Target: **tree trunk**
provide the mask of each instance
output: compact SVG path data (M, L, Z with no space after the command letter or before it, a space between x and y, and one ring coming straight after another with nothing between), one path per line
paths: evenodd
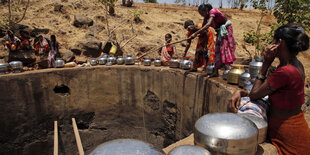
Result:
M132 7L133 3L133 0L127 0L127 2L126 6L128 7Z
M122 6L125 6L126 4L126 0L122 0Z
M113 4L109 4L109 13L110 15L114 15L115 14L115 10Z

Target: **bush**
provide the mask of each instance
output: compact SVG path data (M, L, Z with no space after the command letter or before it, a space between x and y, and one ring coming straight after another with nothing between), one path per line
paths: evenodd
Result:
M142 0L146 3L157 3L157 0Z

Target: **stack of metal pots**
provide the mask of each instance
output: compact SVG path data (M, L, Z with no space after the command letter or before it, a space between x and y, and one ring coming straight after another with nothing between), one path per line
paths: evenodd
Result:
M6 74L9 70L9 64L7 63L0 63L0 74Z
M246 84L251 81L250 73L249 72L249 68L248 66L244 66L244 72L239 76L238 83L239 87L244 88L248 85Z
M102 144L100 145L94 150L89 154L92 155L165 155L165 153L161 150L157 149L153 146L151 144L145 143L145 142L133 139L116 139L118 140L113 140Z
M23 71L23 63L20 61L13 61L9 63L11 69L13 73L18 73Z
M202 116L199 120L196 121L194 129L194 141L196 145L200 146L205 148L213 154L229 154L244 155L255 154L257 150L258 140L258 130L255 124L247 119L244 118L236 114L230 113L213 113Z
M184 146L179 146L175 148L168 153L168 155L211 155L211 153L207 150L201 147L197 146L187 145L182 145Z
M263 56L254 56L254 60L251 62L250 63L249 72L251 76L252 81L255 81L256 78L259 73L260 70L263 64Z

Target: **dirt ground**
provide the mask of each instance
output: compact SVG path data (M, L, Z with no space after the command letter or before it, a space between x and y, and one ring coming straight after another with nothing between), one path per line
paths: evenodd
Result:
M129 54L140 55L153 47L164 44L164 34L171 33L173 37L173 41L181 40L186 38L186 32L182 24L187 20L191 19L196 23L201 23L203 19L197 12L197 7L168 4L134 3L133 7L123 7L119 1L115 7L116 15L108 17L110 29L119 28L115 29L116 38L120 44L125 46L123 47L124 55ZM20 24L24 24L32 28L46 28L51 30L46 36L47 38L51 34L56 34L57 38L60 43L62 49L66 49L70 50L78 41L85 39L85 35L92 31L88 28L78 28L73 25L74 15L84 15L94 20L94 26L105 27L103 31L94 34L94 36L104 44L107 40L107 29L105 15L104 6L96 0L32 0L25 18ZM236 9L219 9L231 19L233 27L235 39L237 43L236 56L241 57L248 58L249 54L241 47L244 43L253 56L254 51L254 47L243 42L243 33L252 30L256 29L260 15L258 10L245 10L241 11ZM310 55L309 50L298 55L305 67L307 76L306 87L308 90L310 81L310 70L307 69L310 67ZM261 32L268 32L271 24L276 23L274 16L268 15L263 19ZM138 24L132 23L133 19L133 14L129 11L140 10L146 12L140 16L143 22ZM185 48L183 43L176 45L177 51L176 56L181 57ZM0 5L0 13L6 16L8 11L6 6ZM54 11L54 7L57 3L63 5L61 12ZM188 55L194 55L195 42L194 41ZM152 52L146 56L152 58L158 57L157 52ZM137 36L125 45L127 40L134 35L138 35ZM6 52L1 45L0 50L0 54ZM126 22L129 18L130 22Z

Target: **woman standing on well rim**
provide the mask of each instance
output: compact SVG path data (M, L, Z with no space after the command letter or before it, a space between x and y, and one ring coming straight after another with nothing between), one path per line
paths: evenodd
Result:
M264 60L263 65L250 93L244 90L238 90L233 93L228 106L230 110L236 112L239 106L241 97L249 96L251 100L255 100L260 99L269 94L270 110L270 115L268 119L268 134L272 144L275 145L280 155L285 154L285 155L290 154L306 155L310 154L310 131L304 117L301 107L304 102L304 88L305 74L303 65L296 57L299 52L307 50L309 47L309 38L306 34L304 28L296 24L288 24L278 28L275 32L273 43L268 48L264 55ZM280 59L280 63L276 70L272 73L268 79L266 79L266 74L268 69L271 65L276 57Z
M203 4L198 7L198 11L200 15L204 17L203 27L199 30L193 34L192 34L190 38L192 39L196 37L201 31L207 30L210 26L214 28L217 32L216 36L215 57L215 68L214 73L209 76L213 77L218 76L218 69L225 65L225 68L233 63L236 59L234 54L235 52L235 43L236 45L233 35L233 31L230 20L227 19L224 14L219 11L218 9L214 8L213 8L211 4Z

